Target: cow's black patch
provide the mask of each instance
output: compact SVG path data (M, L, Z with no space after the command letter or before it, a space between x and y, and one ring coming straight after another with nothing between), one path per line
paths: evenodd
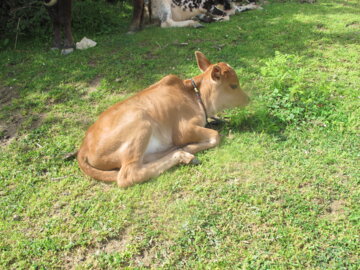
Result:
M231 8L231 1L229 0L216 0L215 3L215 5L218 5L219 4L224 6L224 10L230 10Z
M213 6L209 11L212 15L221 16L226 16L226 13L223 11L219 9L215 6Z
M172 3L176 5L177 6L182 7L182 8L184 11L188 9L190 9L191 12L193 8L194 9L199 8L202 1L203 0L172 0Z
M188 8L192 13L193 9L197 9L202 8L214 15L221 16L226 16L225 12L215 7L219 4L224 6L224 10L228 10L232 8L231 7L230 0L172 0L172 2L171 6L173 7L177 6L181 8L185 12Z

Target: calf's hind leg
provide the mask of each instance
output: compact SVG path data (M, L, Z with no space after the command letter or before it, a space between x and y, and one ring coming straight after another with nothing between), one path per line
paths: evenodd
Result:
M133 185L139 183L141 183L151 178L155 177L159 175L163 172L180 163L187 164L191 162L194 158L193 154L180 150L175 150L161 158L155 161L149 163L143 164L143 162L137 161L130 163L126 164L122 164L121 168L118 174L117 181L118 186L125 188Z

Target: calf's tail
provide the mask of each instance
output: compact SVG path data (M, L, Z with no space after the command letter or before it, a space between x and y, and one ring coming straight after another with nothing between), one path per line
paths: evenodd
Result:
M59 0L44 0L44 5L48 7L54 6L58 1Z
M83 155L81 149L78 153L77 158L79 165L79 166L84 173L97 180L99 180L107 182L116 182L119 171L117 170L106 171L100 170L95 168L89 164L85 155Z

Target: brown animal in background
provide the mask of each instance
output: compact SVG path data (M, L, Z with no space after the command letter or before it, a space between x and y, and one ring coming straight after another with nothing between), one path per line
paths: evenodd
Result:
M99 118L88 130L78 153L77 157L80 167L84 173L98 180L116 182L121 187L128 187L155 177L174 166L180 164L188 164L193 161L195 153L218 145L220 141L219 132L205 127L207 118L224 109L248 104L249 98L241 88L235 71L227 64L222 62L213 65L201 52L195 52L197 63L203 73L191 79L183 80L174 75L168 75L158 82L128 99L114 105L101 114Z
M74 43L71 28L71 16L72 0L43 0L53 25L54 40L53 41L53 48L62 49L64 54L72 52L74 48ZM62 39L62 30L64 33L64 39Z
M53 27L54 38L52 47L58 49L62 49L62 53L66 54L72 52L75 47L72 34L71 24L72 14L71 16L72 4L72 0L44 0L44 4L52 21ZM132 21L130 27L130 32L140 30L143 23L144 0L133 0L133 12ZM110 3L114 3L116 1L110 0L106 1ZM64 39L62 39L62 31L64 35ZM148 6L152 5L148 1Z

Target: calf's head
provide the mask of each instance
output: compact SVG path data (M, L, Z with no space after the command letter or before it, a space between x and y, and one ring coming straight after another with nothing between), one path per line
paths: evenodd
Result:
M195 53L198 66L203 72L199 77L201 76L201 88L209 107L208 109L213 113L229 108L241 106L242 107L246 106L250 100L247 94L241 89L237 75L233 68L226 63L222 62L213 65L201 52L197 51Z

